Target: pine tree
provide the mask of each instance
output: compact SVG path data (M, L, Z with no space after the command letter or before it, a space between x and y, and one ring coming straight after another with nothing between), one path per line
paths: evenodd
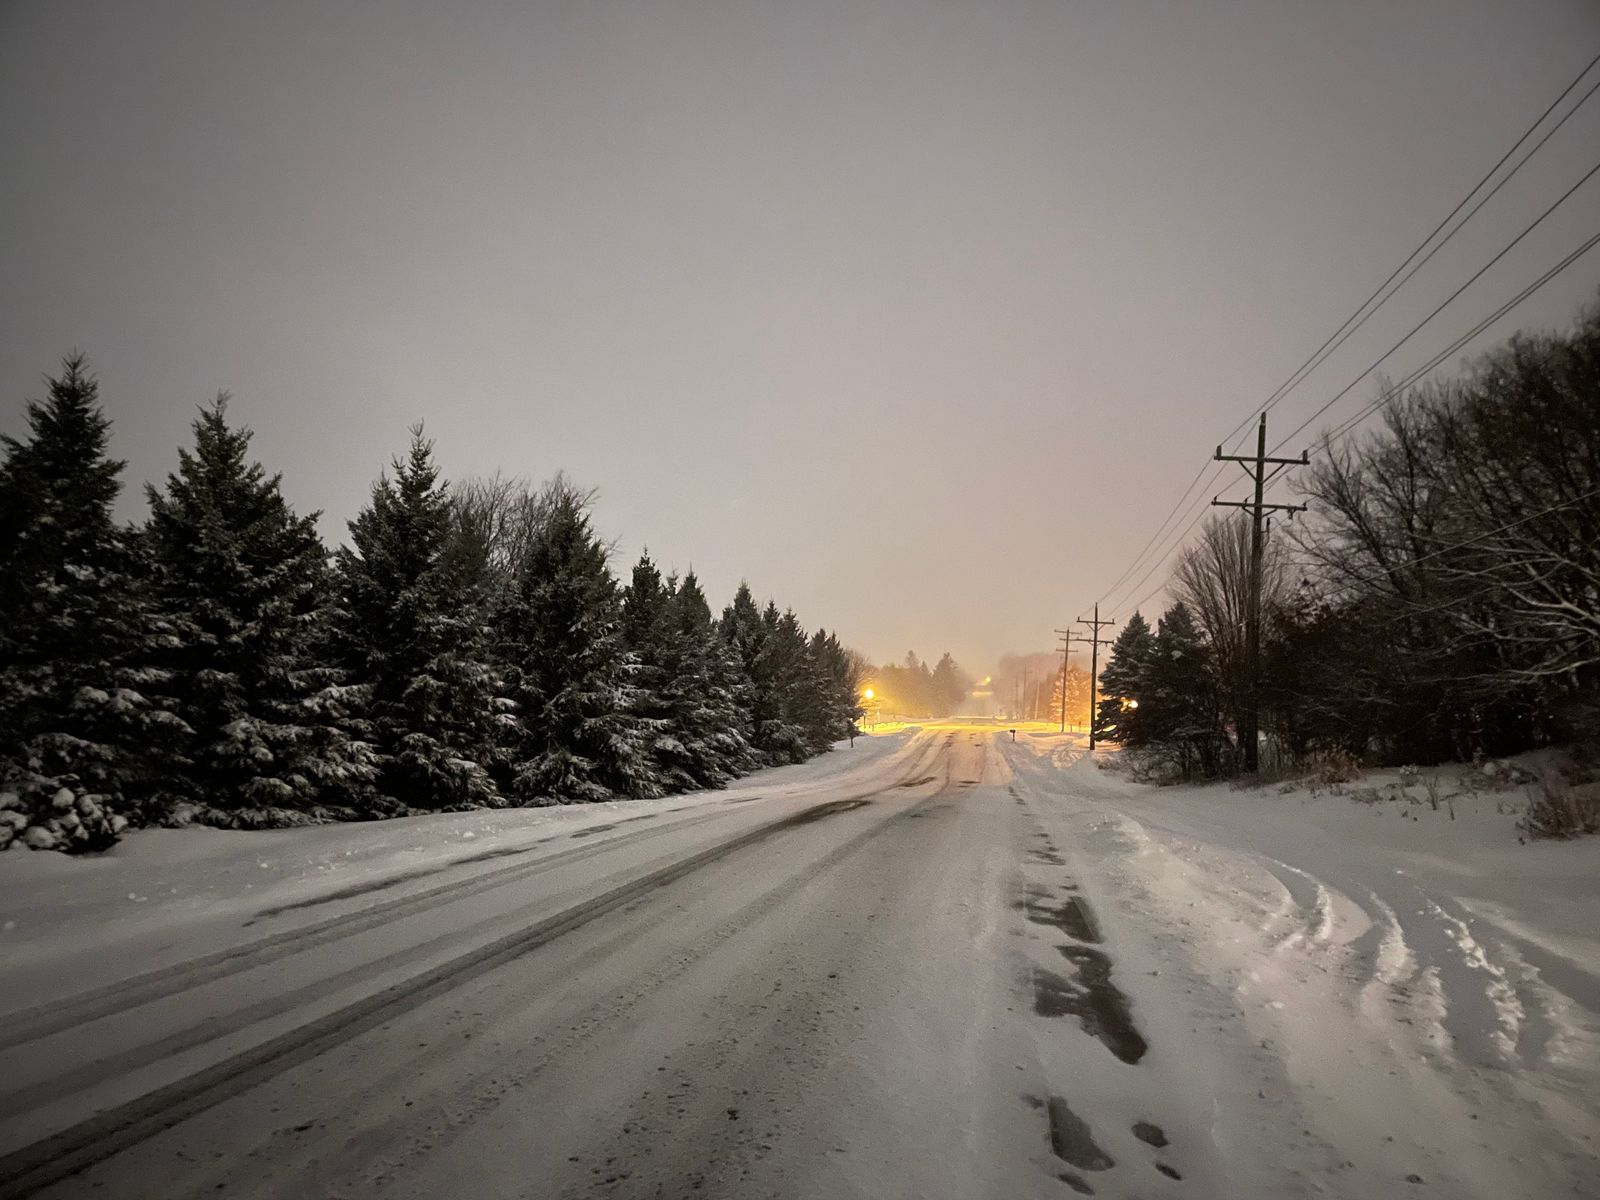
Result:
M934 701L941 715L954 713L966 698L970 685L970 680L956 663L952 656L946 651L941 657L933 670L930 681Z
M5 460L0 469L0 686L0 850L18 836L33 848L98 849L113 843L130 816L142 820L154 809L162 755L187 731L149 692L161 679L149 663L159 634L141 586L137 540L113 523L111 508L119 492L122 463L107 457L110 423L98 404L98 386L81 355L71 355L50 383L48 400L28 404L29 439L4 438Z
M759 686L757 681L758 667L767 634L760 611L746 582L741 581L733 600L723 611L719 625L720 636L731 652L739 674L739 700L744 713L742 733L753 748L761 745L765 723L772 718L770 693Z
M503 600L498 617L501 659L510 695L520 710L523 731L516 748L511 785L518 798L529 803L579 802L660 794L648 755L653 727L637 714L632 660L623 644L617 586L607 566L605 547L590 527L587 498L559 478L546 489L540 525L531 540L514 591Z
M718 787L758 766L757 757L747 737L747 686L738 656L715 626L707 600L692 570L678 585L671 599L670 622L681 642L682 663L676 678L665 681L664 692L671 719L689 754L691 772L702 787Z
M1138 714L1146 738L1175 743L1179 748L1181 770L1187 777L1196 767L1208 776L1217 773L1220 736L1215 675L1210 651L1187 605L1178 601L1161 617L1146 670L1143 696Z
M1210 651L1186 603L1178 602L1165 612L1155 628L1155 648L1146 671L1147 693L1141 708L1155 738L1169 739L1216 731L1216 713Z
M819 630L807 639L797 620L794 628L800 636L803 649L788 688L789 697L787 709L789 720L800 730L806 756L826 751L837 738L837 708L828 666L825 631Z
M629 585L623 591L621 602L621 626L623 642L633 661L634 714L646 722L651 730L649 751L654 771L665 791L686 791L699 785L691 754L677 725L667 691L678 684L685 667L686 647L671 620L676 581L665 581L646 551L633 568Z
M770 599L761 616L762 642L754 667L754 682L760 727L756 744L771 764L802 762L813 750L806 725L816 702L815 686L807 668L807 644L805 634L791 609L781 613Z
M364 732L378 754L379 790L407 808L458 809L503 804L490 776L504 704L499 695L500 682L485 658L486 631L469 557L456 553L448 493L420 427L414 428L407 458L393 462L394 480L384 476L375 483L369 503L350 524L351 543L337 555L338 608L333 639L350 684L359 687Z
M1149 738L1141 712L1148 683L1148 672L1155 650L1155 637L1142 615L1136 611L1115 639L1100 679L1101 698L1095 716L1097 737L1130 745L1140 744Z
M808 649L809 668L814 678L819 699L816 720L811 737L813 748L818 752L827 750L834 742L854 736L858 732L857 723L860 715L858 681L850 656L833 634L819 629L812 637Z
M627 645L637 661L635 683L643 698L637 711L653 724L652 758L665 788L676 791L721 787L756 764L743 732L745 715L739 703L739 672L732 652L719 636L697 579L692 572L680 582L675 576L663 580L647 554L636 565L623 601L623 623Z
M279 479L248 458L250 431L228 426L224 394L195 419L193 450L180 450L180 469L169 477L164 491L148 488L151 517L148 527L160 604L174 625L177 643L169 658L180 714L193 730L186 781L195 816L211 822L248 827L382 813L370 786L376 771L370 748L349 732L350 690L312 656L326 620L327 556L315 530L316 515L296 517L281 494Z

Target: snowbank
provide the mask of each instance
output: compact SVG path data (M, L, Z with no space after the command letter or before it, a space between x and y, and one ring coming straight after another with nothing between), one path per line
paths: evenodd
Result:
M789 795L883 762L907 746L908 734L858 738L802 764L758 771L724 790L683 794L655 799L522 809L495 809L259 831L229 831L202 827L132 830L108 852L73 856L38 853L0 853L0 948L7 970L7 1009L21 1007L38 994L59 995L235 943L257 932L243 926L260 915L384 889L428 886L492 860L562 838L619 836L641 817L667 822L686 819L703 806Z
M1600 839L1519 844L1520 789L1455 794L1435 811L1421 787L1395 773L1366 777L1337 794L1304 788L1150 787L1105 768L1116 755L1089 757L1072 737L1024 739L1005 745L1026 797L1062 846L1118 953L1118 978L1152 1044L1152 1063L1181 1080L1194 1128L1237 1195L1389 1196L1426 1183L1432 1195L1497 1197L1600 1194L1595 1142L1600 1126ZM1458 791L1460 778L1442 780L1445 796Z

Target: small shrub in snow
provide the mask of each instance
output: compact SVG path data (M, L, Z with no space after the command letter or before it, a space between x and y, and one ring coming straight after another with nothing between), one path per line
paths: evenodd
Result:
M1470 778L1472 783L1486 790L1504 789L1540 783L1540 775L1515 764L1490 759L1475 763L1473 774Z
M1315 774L1316 781L1322 785L1331 788L1354 781L1360 775L1360 764L1353 756L1341 750L1332 750L1322 756L1316 767Z
M1451 821L1455 819L1455 812L1453 804L1453 796L1445 797L1441 795L1441 778L1438 772L1433 772L1422 778L1423 786L1431 809L1436 812L1440 810L1441 800L1447 804Z
M1600 799L1591 787L1575 788L1557 772L1547 771L1540 776L1536 784L1529 789L1529 803L1520 822L1521 829L1528 837L1562 839L1600 832Z

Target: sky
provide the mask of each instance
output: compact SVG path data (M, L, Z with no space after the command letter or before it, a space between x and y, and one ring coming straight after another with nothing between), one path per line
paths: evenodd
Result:
M1600 7L1591 0L1273 0L921 3L672 0L668 3L149 3L0 0L0 433L14 434L64 352L88 353L127 468L123 516L143 516L142 482L166 477L198 405L223 388L298 511L321 510L324 536L336 543L413 422L424 419L447 475L565 473L598 491L596 525L615 542L619 572L646 547L662 567L696 570L716 604L741 580L878 660L950 652L981 676L1004 653L1049 649L1053 631L1102 598L1111 617L1165 579L1107 594L1205 460L1422 240L1600 49ZM1594 99L1365 327L1272 411L1284 432L1349 384L1600 158L1600 97ZM1443 347L1600 227L1600 178L1593 179L1382 367L1397 377ZM1599 249L1485 334L1565 325L1600 286ZM1326 414L1332 424L1378 394L1368 378Z

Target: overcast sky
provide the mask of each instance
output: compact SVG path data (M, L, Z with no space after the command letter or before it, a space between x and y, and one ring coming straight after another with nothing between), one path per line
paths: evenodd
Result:
M667 0L638 3L151 3L0 0L0 432L18 432L23 402L70 347L90 354L129 474L128 517L144 512L137 485L171 470L196 404L224 387L297 508L323 510L325 536L336 541L411 422L425 418L448 474L566 472L599 490L598 525L618 542L621 571L645 545L664 567L696 568L719 605L741 578L876 658L950 650L981 674L1002 651L1043 648L1124 569L1222 435L1270 393L1406 255L1600 48L1596 0L843 3ZM1284 431L1344 385L1593 164L1600 151L1598 95L1401 295L1273 414ZM1600 226L1599 177L1390 362L1396 376L1440 348ZM1600 283L1600 250L1500 325L1564 325ZM1328 414L1336 421L1376 394L1365 384Z

